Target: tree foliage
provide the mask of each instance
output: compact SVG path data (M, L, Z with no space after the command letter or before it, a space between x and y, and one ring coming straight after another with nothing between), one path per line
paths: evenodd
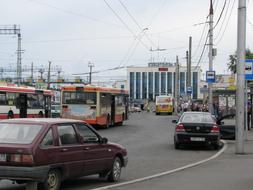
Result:
M228 69L233 73L235 74L236 72L236 63L237 59L236 52L235 54L229 55ZM247 48L245 52L245 58L248 59L253 59L253 52L251 52L251 50Z

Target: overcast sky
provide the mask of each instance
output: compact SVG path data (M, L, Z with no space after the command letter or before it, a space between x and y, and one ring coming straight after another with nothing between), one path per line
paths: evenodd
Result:
M68 74L88 72L88 62L91 61L95 66L92 70L99 71L121 66L135 65L136 66L145 66L150 61L152 56L154 61L162 61L175 62L176 55L179 56L181 65L185 64L185 53L188 49L188 45L189 35L193 38L193 54L192 61L195 66L199 60L202 51L206 36L208 27L203 24L196 25L196 24L205 22L209 11L209 0L112 0L1 0L0 13L1 25L9 25L16 24L20 25L22 38L22 49L24 50L22 62L23 65L30 65L33 61L35 66L46 65L49 59L54 66L58 65L62 67L65 75ZM214 47L217 48L217 55L214 60L214 69L219 73L227 72L227 64L229 54L233 54L236 50L237 20L237 14L238 0L218 0L214 0L214 25L216 24L225 2L226 1L225 7L221 18L214 31ZM17 37L10 35L0 35L0 67L7 67L10 65L16 66L16 59ZM247 0L247 46L253 51L253 0ZM117 78L118 76L126 75L126 68L121 70L102 72L96 75L111 78ZM206 71L208 67L207 47L200 62L203 71ZM156 49L158 48L167 50L158 52L151 52L149 48ZM205 28L203 37L201 38L204 28Z

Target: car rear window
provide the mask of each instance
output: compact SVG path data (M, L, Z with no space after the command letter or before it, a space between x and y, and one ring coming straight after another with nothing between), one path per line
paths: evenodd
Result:
M184 123L213 123L214 121L214 120L211 115L207 114L203 114L199 113L197 114L187 114L183 115L181 121Z
M32 143L32 142L42 128L42 125L26 124L19 124L1 123L0 126L0 143L20 144L28 144Z

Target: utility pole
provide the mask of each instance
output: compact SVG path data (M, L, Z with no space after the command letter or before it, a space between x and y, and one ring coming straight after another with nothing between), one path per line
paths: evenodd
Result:
M210 0L210 4L209 17L209 71L213 71L213 5L212 0ZM213 111L213 96L212 87L212 83L208 83L208 101L209 99L208 104L209 111L212 115Z
M21 45L21 35L22 34L18 33L18 42L17 57L17 81L19 86L21 83L22 78L22 74L21 59L21 52L22 54Z
M89 76L89 84L91 84L92 80L92 67L94 67L94 64L90 62L88 64L89 69L90 67Z
M11 26L7 25L0 25L0 35L16 35L18 36L18 40L17 55L17 61L16 78L16 83L17 81L18 85L20 85L22 77L22 73L21 56L22 52L23 52L21 48L21 37L20 28L16 25Z
M236 65L237 77L236 98L236 151L235 149L236 154L244 154L244 130L245 124L244 120L245 114L245 94L244 96L245 88L245 80L244 76L245 70L245 57L246 35L246 0L239 0L238 5L238 15L237 36L237 56Z
M191 58L192 42L192 38L190 35L189 40L189 50L187 66L187 92L190 87L191 89ZM189 93L188 96L188 100L191 100L191 93Z
M179 63L178 56L176 56L176 61L175 76L175 96L174 111L177 115L178 112L179 98Z
M33 61L31 64L31 83L33 86Z
M49 64L48 71L47 86L47 89L50 89L50 82L51 68L51 61L48 61Z

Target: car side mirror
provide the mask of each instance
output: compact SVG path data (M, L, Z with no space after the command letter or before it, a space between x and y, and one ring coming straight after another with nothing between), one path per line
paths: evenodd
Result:
M177 123L179 121L177 120L172 120L172 123Z
M107 144L108 143L108 139L104 137L102 139L101 137L100 143L103 144Z

